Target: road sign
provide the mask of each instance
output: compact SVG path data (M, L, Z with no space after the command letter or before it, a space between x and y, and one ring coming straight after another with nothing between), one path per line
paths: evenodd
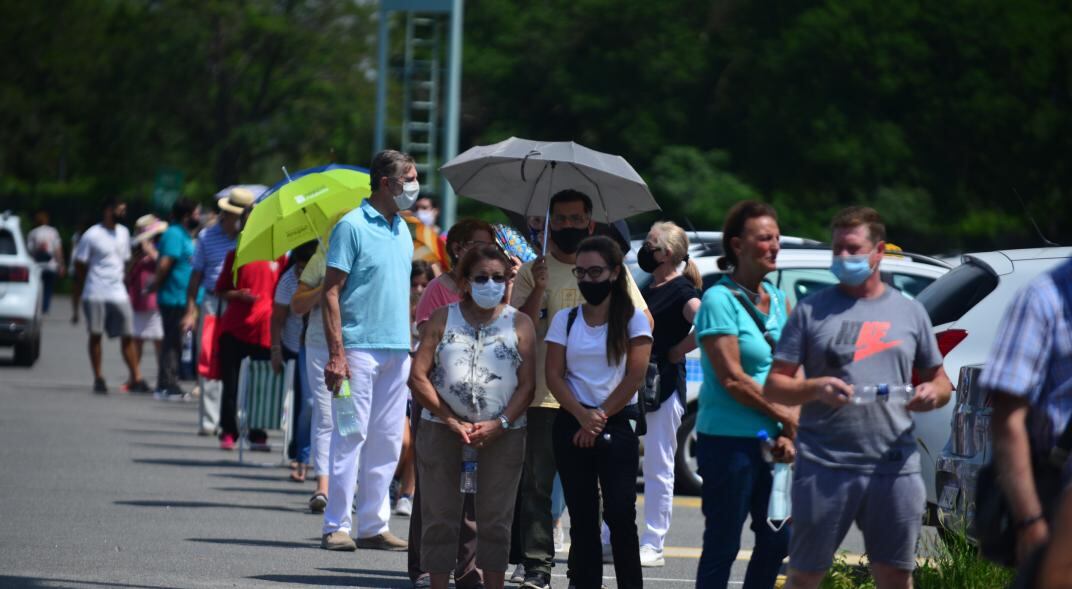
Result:
M158 212L163 213L167 213L181 194L184 181L184 175L182 171L163 167L158 169L155 176L153 193L152 194L152 206Z

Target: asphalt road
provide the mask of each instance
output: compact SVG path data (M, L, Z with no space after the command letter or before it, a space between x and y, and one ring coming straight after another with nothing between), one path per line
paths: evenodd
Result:
M105 375L113 391L105 397L90 393L92 379L85 351L84 326L69 325L66 299L54 303L53 317L45 321L42 358L32 370L11 366L8 350L0 354L0 587L68 587L87 588L286 587L339 586L385 588L410 586L405 570L405 554L365 551L334 553L318 549L321 517L308 513L305 505L313 485L289 482L286 468L237 465L237 455L220 451L213 439L195 436L196 403L168 403L114 392L125 376L116 342L105 343ZM656 588L684 588L693 583L702 538L703 520L698 498L678 497L666 550L667 562L664 568L645 569L645 585ZM741 555L734 569L732 586L738 586L743 576L752 534L745 529ZM565 589L565 554L560 554L552 585ZM842 548L855 554L863 551L860 536L854 530ZM391 531L405 538L409 521L395 517ZM155 362L150 358L143 364L152 383ZM606 566L607 586L614 587L613 568Z

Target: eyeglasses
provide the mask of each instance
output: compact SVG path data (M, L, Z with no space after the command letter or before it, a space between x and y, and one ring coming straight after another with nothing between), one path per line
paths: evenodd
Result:
M590 217L587 215L551 215L551 223L557 226L571 226L577 228L582 228L587 227L590 222Z
M470 282L481 285L486 284L490 280L498 284L504 283L508 278L502 274L496 274L491 276L483 275L477 275L469 278Z
M577 279L583 278L586 274L591 279L596 279L612 268L605 266L592 266L587 268L579 267L573 267L572 272Z

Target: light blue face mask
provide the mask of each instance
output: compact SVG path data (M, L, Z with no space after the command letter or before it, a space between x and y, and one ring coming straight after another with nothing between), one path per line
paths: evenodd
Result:
M791 511L791 496L792 474L791 465L784 463L776 463L773 468L773 481L768 506L767 524L775 532L780 531L785 524L790 519Z
M488 280L485 284L471 283L471 295L475 303L479 306L485 309L494 309L502 300L505 293L505 283L497 283L492 280Z
M858 255L852 255L834 256L830 269L840 283L849 286L857 286L865 282L872 274L873 270L869 262L869 254L862 254Z

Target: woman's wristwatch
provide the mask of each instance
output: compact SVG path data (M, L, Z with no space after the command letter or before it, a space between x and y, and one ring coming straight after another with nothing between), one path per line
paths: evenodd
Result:
M500 414L498 418L503 430L509 430L512 426L511 422L508 417L504 414Z

